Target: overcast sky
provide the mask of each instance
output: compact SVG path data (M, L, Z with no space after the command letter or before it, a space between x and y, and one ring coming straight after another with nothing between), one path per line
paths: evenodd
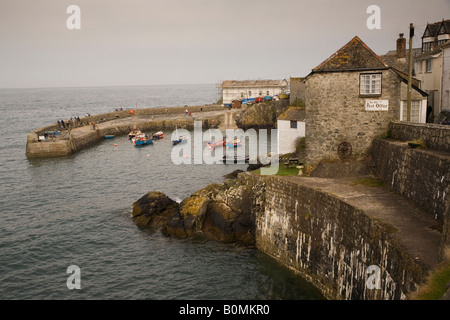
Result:
M357 35L379 55L393 49L399 33L409 34L409 23L416 25L415 47L420 47L422 35L427 23L450 19L450 0L214 0L0 0L0 88L23 87L55 87L217 83L224 80L277 79L307 75L311 70ZM69 30L65 24L70 15L66 13L67 7L73 4L81 8L81 30ZM381 10L381 30L369 30L366 23L371 14L365 13L369 5L378 5Z

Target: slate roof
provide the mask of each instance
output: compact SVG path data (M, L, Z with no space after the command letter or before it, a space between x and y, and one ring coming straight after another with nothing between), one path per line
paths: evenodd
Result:
M318 66L312 70L313 73L320 72L333 72L359 70L374 70L387 69L388 65L365 44L359 37L355 36L353 39Z
M443 20L443 21L432 23L428 23L423 35L422 38L427 37L436 37L438 34L441 27L443 26L444 30L444 34L449 34L450 32L450 20ZM429 35L427 35L425 34L429 33Z
M427 24L427 26L425 30L424 34L422 37L422 38L427 37L436 37L439 29L441 25L442 22L437 22L435 23L431 23ZM430 35L424 35L427 34L427 29L429 34Z
M407 73L409 68L408 64L409 54L409 49L407 49L406 52L406 56L404 62L403 62L397 58L397 51L395 50L388 51L385 55L380 56L383 61L389 66L401 71ZM422 54L422 49L420 48L413 48L413 61L415 61L418 56Z

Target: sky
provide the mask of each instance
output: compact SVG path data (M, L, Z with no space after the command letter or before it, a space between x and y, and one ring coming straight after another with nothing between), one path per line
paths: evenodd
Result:
M183 84L216 84L226 80L279 79L304 76L357 35L376 53L381 55L395 48L399 32L409 36L409 26L412 22L415 27L414 47L421 47L421 37L428 23L450 19L450 0L213 0L0 0L0 88L115 86ZM80 29L68 29L66 21L72 21L72 12L66 13L70 4L80 7ZM377 5L380 9L379 29L368 29L367 24L374 12L366 13L369 5Z

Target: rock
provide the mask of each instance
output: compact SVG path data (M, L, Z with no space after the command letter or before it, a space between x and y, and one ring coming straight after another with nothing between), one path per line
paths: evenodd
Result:
M275 101L259 103L253 105L247 108L244 108L242 112L236 117L236 123L238 127L245 130L249 128L274 128L276 124L278 116L284 111L288 104L288 100L282 100L278 101Z
M255 223L252 214L252 189L246 179L226 180L223 184L212 184L197 192L185 199L179 204L160 192L153 191L148 193L133 204L133 220L139 226L150 226L157 229L159 228L163 234L180 238L186 238L200 232L210 239L225 242L240 242L246 244L254 244Z
M161 192L153 191L149 192L134 203L132 212L133 220L137 226L149 226L158 229L165 226L167 219L175 215L179 210L179 204Z
M242 172L245 172L242 170L238 170L240 169L236 170L228 174L224 175L224 178L229 179L233 179L237 178L237 175Z
M199 193L197 193L182 201L180 205L180 210L169 219L168 219L164 230L167 235L173 235L183 239L192 235L192 234L202 229L202 225L209 201L209 198Z

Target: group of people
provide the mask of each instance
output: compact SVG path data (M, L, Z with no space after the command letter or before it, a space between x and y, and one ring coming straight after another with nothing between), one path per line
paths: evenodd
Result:
M69 117L71 118L65 121L63 120L57 120L57 123L60 130L67 129L68 129L77 125L81 125L82 123L80 117Z
M185 111L185 115L188 116L192 116L192 114L187 108ZM203 108L200 108L200 113L203 113Z

